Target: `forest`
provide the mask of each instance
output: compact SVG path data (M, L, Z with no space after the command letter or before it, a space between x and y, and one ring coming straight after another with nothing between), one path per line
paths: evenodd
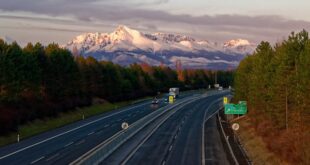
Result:
M310 40L307 31L304 30L296 34L292 32L287 39L272 46L269 42L261 42L257 48L254 54L249 56L242 61L236 71L234 79L235 95L235 100L248 100L249 116L251 118L256 130L266 143L268 148L283 159L293 164L309 164L310 156L310 146L309 142L310 138L310 99Z
M191 69L174 70L165 66L150 66L146 64L134 64L127 67L123 67L106 61L98 61L91 57L83 57L79 55L72 55L70 51L62 48L58 45L53 43L45 46L39 43L33 44L29 43L25 47L21 47L15 42L9 44L0 39L0 136L18 130L18 126L38 118L42 119L51 117L55 117L62 112L72 111L78 107L90 106L95 98L98 98L113 102L139 98L146 96L156 96L157 92L162 92L166 93L170 87L180 87L181 91L194 89L205 88L214 84L215 74L217 75L217 82L226 87L232 84L233 78L233 71L190 70Z

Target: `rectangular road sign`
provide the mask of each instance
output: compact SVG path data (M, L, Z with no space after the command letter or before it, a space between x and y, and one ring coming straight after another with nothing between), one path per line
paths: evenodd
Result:
M247 106L245 101L241 102L240 103L235 105L236 104L225 104L225 114L242 114L242 115L247 113Z
M223 97L223 103L224 105L228 103L228 98L227 97Z
M171 105L174 101L174 96L171 96L170 94L169 99L169 103L171 103Z

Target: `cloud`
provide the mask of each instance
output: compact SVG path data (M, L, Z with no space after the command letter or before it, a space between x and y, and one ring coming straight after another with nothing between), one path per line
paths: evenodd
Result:
M201 16L181 15L175 15L164 11L141 9L130 7L125 1L123 5L119 5L118 0L90 0L86 1L82 0L47 0L43 1L31 0L0 0L1 5L0 8L5 11L23 11L49 15L52 16L74 16L77 20L88 21L96 20L105 21L117 21L132 20L155 21L159 21L167 23L181 23L194 25L217 26L237 26L241 27L272 28L290 28L303 27L308 28L310 27L310 23L305 21L300 21L290 20L277 16L272 15L262 16L229 15L217 15L213 16L205 15ZM155 0L147 3L167 3L169 0ZM135 2L142 2L140 1L132 1Z
M272 38L286 36L292 31L304 29L310 31L310 22L299 20L292 20L276 15L253 16L239 15L231 15L227 14L223 15L210 15L194 16L187 14L172 14L166 11L158 10L152 10L147 8L143 8L143 5L158 5L168 3L170 0L154 0L150 1L134 0L130 1L116 0L46 0L41 1L33 0L0 0L0 10L12 12L28 12L45 15L53 17L72 17L76 19L76 21L88 22L91 27L94 23L109 24L125 24L138 28L142 27L149 31L167 29L173 30L176 32L184 32L198 36L204 37L209 35L217 37L213 34L222 35L217 38L226 38L238 36L245 37L249 37L258 40L266 38L267 40Z

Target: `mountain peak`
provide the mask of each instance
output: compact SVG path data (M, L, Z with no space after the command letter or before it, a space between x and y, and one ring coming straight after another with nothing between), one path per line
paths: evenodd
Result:
M129 31L134 30L124 25L120 25L114 30L116 31L120 31L118 32L125 31Z
M111 39L114 41L128 40L130 41L136 38L140 38L142 37L142 33L136 30L130 28L124 25L122 25L118 26L115 30L115 31L110 34L111 35Z
M131 35L139 35L142 33L134 29L132 29L124 25L119 25L114 31L112 34L115 33L113 34L120 35L126 35L124 34Z

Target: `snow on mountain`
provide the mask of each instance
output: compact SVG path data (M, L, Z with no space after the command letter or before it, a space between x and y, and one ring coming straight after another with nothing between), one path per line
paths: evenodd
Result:
M162 33L146 34L130 28L126 26L119 26L111 33L87 33L77 36L71 41L67 43L64 47L72 51L76 47L80 54L84 56L92 56L99 60L106 60L123 65L129 65L133 63L147 63L151 65L157 65L164 64L174 68L176 61L181 61L183 67L188 68L199 68L222 69L226 69L229 67L236 67L241 59L243 59L245 54L253 53L255 45L246 40L239 39L226 42L222 45L204 40L198 40L188 36Z
M244 54L249 54L253 53L256 48L256 45L252 43L251 43L247 40L241 39L237 39L235 40L231 40L224 43L223 47L224 51L228 52L232 52Z

